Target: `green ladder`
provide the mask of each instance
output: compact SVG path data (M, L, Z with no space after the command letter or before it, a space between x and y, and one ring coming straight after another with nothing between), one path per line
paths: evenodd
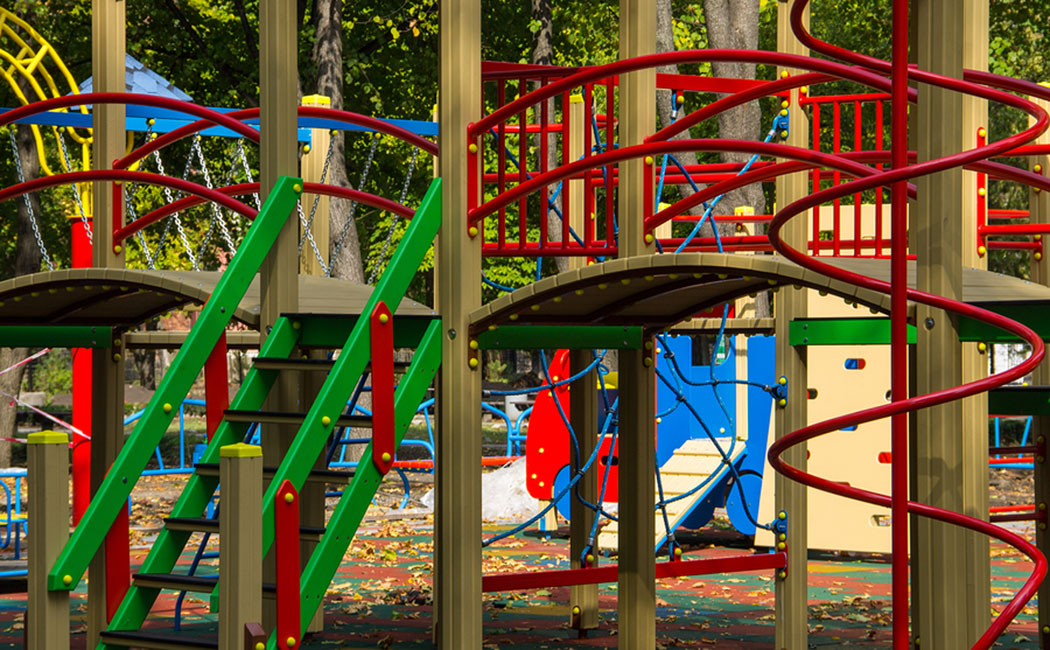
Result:
M214 640L180 634L140 630L162 589L217 593L217 578L171 574L193 532L217 532L217 521L203 516L218 487L219 448L243 440L250 422L285 422L295 418L301 425L281 465L267 472L270 482L263 505L263 554L269 550L274 540L274 496L286 479L300 491L307 480L338 481L348 485L325 529L300 531L320 538L300 577L303 631L322 599L383 477L371 460L371 443L353 475L313 469L335 427L362 424L361 418L341 417L356 381L367 371L370 353L369 315L381 301L396 310L440 226L440 181L435 179L360 316L336 318L285 315L277 320L215 434L185 487L98 647L191 648L218 647ZM85 570L88 559L97 551L118 510L127 499L135 482L121 479L140 476L151 453L173 418L172 407L184 398L269 248L302 191L299 179L282 179L267 201L151 401L136 428L49 575L50 589L73 589ZM395 445L400 443L441 362L440 320L394 317L394 346L417 348L394 393ZM307 413L269 414L259 411L281 372L303 369L304 361L290 358L298 345L342 348L337 360L326 367L328 375ZM273 637L267 647L276 648Z

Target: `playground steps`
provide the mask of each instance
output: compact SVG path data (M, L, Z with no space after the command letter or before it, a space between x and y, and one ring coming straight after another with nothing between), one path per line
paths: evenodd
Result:
M224 414L226 422L241 423L250 423L285 425L293 425L298 426L303 424L309 414L305 413L269 411L241 409L227 409ZM340 427L350 427L367 428L371 426L371 418L364 416L341 415L335 419L335 424Z
M172 517L164 520L165 528L170 531L212 533L210 534L219 534L219 523L218 519L184 517ZM323 527L300 526L300 538L306 541L318 541L325 531Z
M335 363L335 359L291 359L268 357L256 357L253 362L254 366L262 370L322 371L327 372L331 370ZM404 372L408 367L410 363L394 361L395 372ZM371 362L365 367L365 372L371 372Z
M729 470L712 439L705 438L686 441L660 469L664 500L684 494L704 483L703 487L687 497L668 504L666 509L670 530L675 531L682 523L712 492L721 482ZM612 521L599 532L597 543L600 551L615 551L618 547L618 521ZM734 446L730 438L718 438L718 444L727 454L731 462L736 462L745 450L745 441L738 439ZM668 539L662 511L658 509L655 513L656 523L656 549L660 548ZM660 498L658 490L654 503Z
M102 642L108 646L138 648L153 650L211 650L219 648L217 640L199 636L192 633L181 632L131 631L105 631L101 633Z
M313 469L306 479L306 483L319 483L331 485L347 485L354 476L353 470ZM196 475L203 476L219 477L219 463L199 463L194 466ZM273 466L263 466L263 473L264 481L271 480L278 468Z
M346 486L324 529L303 527L300 532L316 536L317 542L304 562L299 581L302 633L320 604L385 474L372 459L372 445L368 444L357 468L352 474L319 471L314 468L339 426L364 424L369 418L341 418L357 386L365 382L373 353L371 331L387 320L379 318L381 304L396 310L440 227L440 180L434 181L360 315L286 314L277 319L258 353L264 359L287 359L289 363L267 362L249 369L224 418L213 435L175 505L96 650L119 647L171 649L217 647L214 640L183 634L140 631L161 591L212 591L211 603L216 603L217 579L171 574L195 532L218 533L218 521L202 517L219 487L218 465L221 447L245 440L249 422L292 424L297 432L278 467L269 469L264 487L261 545L264 555L271 549L275 534L274 511L279 487L287 481L300 491L308 480L342 483ZM89 532L82 523L48 575L50 589L74 588L87 566L81 559L95 554L114 514L125 505L134 482L114 478L139 476L173 416L171 406L184 398L229 319L227 305L240 298L254 270L251 265L260 263L272 240L249 246L253 233L277 231L272 212L295 213L290 180L281 191L275 190L230 264L150 402L82 521L95 524ZM395 312L391 322L394 347L416 348L411 361L394 382L392 430L384 428L394 449L400 444L439 367L441 358L441 319L400 317ZM301 370L301 348L338 349L320 389L306 413L274 413L261 410L282 371ZM378 354L393 353L389 340L379 344ZM68 572L78 578L64 585L62 576ZM219 291L232 272L229 291ZM277 640L271 636L266 647L275 650ZM274 196L283 197L284 202L271 205Z
M135 583L143 587L200 593L211 593L218 583L218 576L203 576L176 574L147 574L137 573L132 576ZM272 583L263 583L262 588L264 597L274 598L276 593L276 585Z

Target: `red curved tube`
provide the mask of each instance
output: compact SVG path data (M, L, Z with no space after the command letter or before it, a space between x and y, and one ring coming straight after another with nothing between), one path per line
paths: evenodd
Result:
M71 172L29 180L0 190L0 201L4 201L23 194L60 185L89 181L119 181L164 186L201 197L198 202L210 201L215 202L250 219L256 216L257 210L219 191L181 179L151 173L114 169Z
M48 99L18 107L0 115L0 126L4 126L20 119L55 109L81 105L127 104L157 107L187 113L203 119L208 123L223 126L250 138L254 135L258 139L258 132L235 119L231 118L224 114L195 104L169 98L133 93L87 93Z
M438 155L438 149L436 144L400 127L375 118L352 112L313 106L299 106L298 115L302 117L313 117L362 126L400 139L434 156ZM125 168L172 143L211 127L212 121L204 119L186 125L165 134L140 146L115 162L114 168ZM259 119L260 108L249 108L222 114L237 121ZM259 143L259 133L254 127L247 127L252 131L247 137L254 142Z
M349 200L394 213L410 220L414 215L414 210L394 201L365 192L333 185L307 182L303 184L305 193L326 195ZM164 218L181 211L200 205L209 199L199 196L187 196L156 209L118 230L114 234L114 243L119 243L143 229ZM259 182L232 185L213 190L228 197L257 193L261 187ZM247 218L255 219L253 214Z
M973 647L987 649L1034 594L1047 572L1047 561L1035 547L1017 535L982 520L907 500L907 466L903 455L907 449L906 413L992 389L1023 376L1039 363L1046 353L1041 339L1027 327L1006 318L974 306L907 288L903 275L906 251L906 179L976 162L995 153L971 150L907 167L907 127L905 110L896 110L893 122L893 169L845 185L819 191L782 209L770 223L769 237L774 249L802 266L834 278L891 295L893 323L891 329L904 330L908 299L971 317L1015 333L1032 345L1033 354L1017 367L968 384L909 398L896 398L893 402L802 428L781 438L770 447L768 459L776 471L804 484L827 492L892 508L894 520L902 528L894 530L894 601L893 634L895 648L909 648L907 600L906 548L906 512L911 512L975 530L1002 540L1029 556L1036 564L1032 575ZM854 193L859 186L883 184L893 182L893 218L892 283L879 281L823 263L784 243L779 234L786 221L827 200ZM836 483L807 473L787 464L780 455L787 449L819 435L887 416L894 418L892 496L888 496ZM907 69L907 0L894 0L894 62L892 66L894 106L903 106L908 76L919 78L929 74ZM889 64L817 41L804 32L801 17L808 0L796 0L792 7L792 26L802 42L828 55L885 72ZM906 349L899 331L893 331L893 393L900 397L906 389ZM998 151L1007 140L1016 143L1046 128L1046 113L1037 117L1037 126L993 144ZM980 87L969 81L944 85L973 95Z

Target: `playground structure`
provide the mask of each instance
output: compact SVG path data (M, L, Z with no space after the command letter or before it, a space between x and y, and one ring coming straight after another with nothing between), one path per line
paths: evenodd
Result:
M987 2L930 0L918 7L917 69L908 69L908 3L894 2L894 60L886 63L836 49L809 36L805 0L780 4L779 53L714 50L654 54L655 27L646 2L621 1L621 61L591 68L546 71L480 64L480 3L456 2L442 10L439 146L374 119L367 125L438 156L438 177L417 209L299 176L292 27L290 3L260 3L261 110L224 114L182 102L124 93L123 4L95 2L94 93L39 101L0 115L3 126L61 107L92 106L94 171L73 171L0 189L0 200L70 182L93 182L90 267L43 272L4 284L0 307L4 344L91 347L92 355L91 470L95 496L67 542L66 435L36 434L29 446L31 536L29 648L68 648L69 594L90 567L88 645L173 648L187 639L139 630L161 588L216 593L220 636L203 647L298 647L382 477L394 467L396 450L434 377L438 377L435 542L435 635L440 648L481 648L481 591L571 584L571 624L581 630L597 625L597 582L618 581L619 645L634 650L655 647L655 578L739 570L776 570L776 648L807 647L806 568L808 486L889 510L894 573L894 647L988 648L1040 586L1046 571L1045 387L1050 381L1042 358L1050 275L1041 259L1041 234L1048 231L1045 129L1050 90L984 73ZM777 333L773 384L775 503L767 515L773 553L692 561L669 548L668 561L657 561L657 392L662 331L689 327L704 332ZM480 350L506 348L569 349L567 373L582 373L561 416L571 433L570 474L572 535L572 570L482 577L480 499ZM199 372L224 356L226 325L235 318L261 332L259 360L230 404L209 388L210 442L159 539L130 586L117 521L133 485ZM333 280L301 277L295 204L303 193L346 197L412 218L390 264L370 293ZM197 200L215 202L254 221L222 274L123 270L127 236ZM992 451L1035 456L1037 544L987 523L988 408L998 414L1035 414L1032 444ZM261 180L218 189L129 168L134 161L185 135L216 124L260 144ZM121 400L126 329L150 316L194 300L204 307L177 355L131 436L123 442ZM890 344L889 393L879 387L859 410L810 425L810 392L811 346ZM617 565L599 565L592 541L600 483L590 461L600 456L595 348L618 350L618 430L615 444L620 523ZM891 417L889 496L853 485L807 473L806 442L833 430L856 436L882 417ZM778 210L766 235L676 237L659 226L738 185L776 179ZM656 66L721 59L778 65L778 80L736 84L728 95L653 132L657 88L693 93L726 88L711 81L655 75ZM669 138L729 107L763 97L785 103L779 143ZM481 304L482 255L572 257L572 269ZM820 152L820 105L871 102L880 118L876 146L849 151ZM314 470L338 427L365 423L350 407L370 375L372 442L352 476ZM1031 577L992 623L988 620L988 535L1009 543L1036 562ZM125 104L184 112L198 119L125 156ZM1031 236L1033 283L981 271L992 237L1007 233ZM222 580L169 573L192 531L220 532ZM1030 224L997 225L984 202L987 175L1030 186ZM689 149L754 153L774 160L657 174L659 156ZM127 224L119 183L160 184L193 195ZM739 316L692 319L704 310L775 288L775 323ZM1032 128L990 143L984 128L985 101L1002 102L1032 115ZM1030 359L1005 372L984 378L981 344L1021 339L1033 346ZM401 300L423 256L438 233L435 309ZM812 292L828 294L890 318L810 317ZM809 91L834 78L869 86L874 94L823 102ZM318 541L318 486L341 481L347 487ZM660 209L657 181L711 185ZM273 545L276 608L264 613L263 557ZM560 182L560 232L548 231L549 188ZM711 434L719 473L738 472L737 459ZM363 117L309 106L299 116L362 123ZM1029 172L987 160L1008 153L1036 159ZM909 101L917 101L916 156L907 151ZM1040 598L1040 641L1050 641L1050 598ZM217 522L201 517L220 482L223 504ZM511 100L506 80L521 88L538 76L540 88ZM258 210L232 197L258 190L266 197ZM393 348L416 349L408 367L394 366ZM262 424L262 450L243 443L254 423ZM560 166L548 167L549 136L560 142ZM1035 388L999 388L1034 371ZM882 147L882 112L891 113L889 150ZM298 357L325 349L341 350L336 360ZM542 217L529 216L528 196L539 193ZM890 187L889 217L883 217L882 187ZM874 192L874 210L864 208L863 192ZM804 57L807 46L835 60ZM522 131L540 134L534 152ZM991 408L975 396L992 388ZM518 163L507 165L513 139ZM242 122L259 116L259 132Z

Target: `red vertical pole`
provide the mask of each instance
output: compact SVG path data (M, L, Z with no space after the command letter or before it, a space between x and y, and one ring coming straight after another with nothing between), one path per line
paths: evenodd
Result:
M908 418L906 412L891 416L891 481L892 619L893 647L897 650L905 650L910 647L909 620L909 589L908 536L909 524L907 512L908 487ZM893 402L907 399L908 385L907 300L907 254L908 250L907 209L907 181L897 181L891 188L891 393ZM891 161L894 169L907 167L908 145L908 57L909 7L908 0L893 0Z
M381 475L387 474L392 467L396 451L395 432L395 392L393 330L392 315L384 302L380 301L370 316L371 376L372 392L372 462Z
M281 650L294 650L299 647L301 627L300 578L299 505L298 494L291 482L285 480L281 485L276 496L275 511L275 538L274 536L276 575L277 623L276 627L277 647Z
M72 513L74 526L78 523L86 510L90 500L91 412L91 380L92 350L88 348L74 348L72 352L72 403L72 424L88 438L74 436L72 456L73 506ZM72 235L72 268L85 268L92 266L92 248L88 227L83 220L77 216L70 219Z
M229 404L228 370L227 359L227 339L224 331L206 361L204 369L205 377L206 425L206 434L209 442L223 419L225 411Z

